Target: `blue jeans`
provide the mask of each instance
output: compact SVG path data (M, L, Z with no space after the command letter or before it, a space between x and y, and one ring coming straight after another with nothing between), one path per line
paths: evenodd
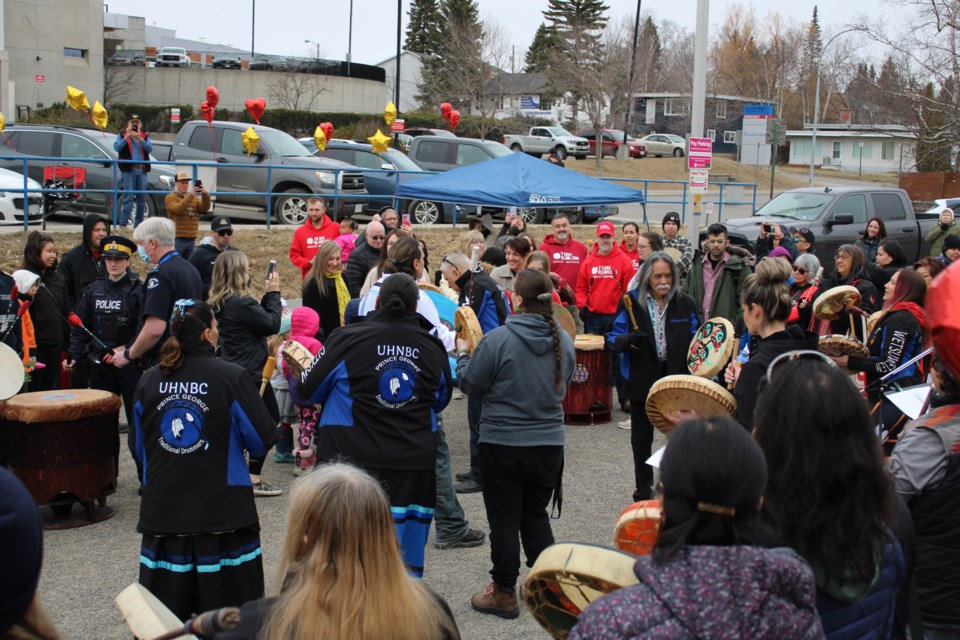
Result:
M466 534L469 528L454 488L449 449L444 431L442 414L438 414L437 418L438 426L438 444L436 468L436 502L434 520L436 525L435 538L435 543L446 544L460 539Z
M122 204L120 220L120 225L126 225L130 220L130 215L136 201L136 211L133 224L137 225L142 221L146 211L146 193L141 193L133 194L128 192L135 191L145 191L147 187L147 175L141 171L136 169L131 172L121 172L121 184L124 192L122 195Z

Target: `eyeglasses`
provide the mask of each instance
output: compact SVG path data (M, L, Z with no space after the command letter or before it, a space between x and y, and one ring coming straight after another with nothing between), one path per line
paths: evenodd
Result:
M842 261L850 260L851 258L852 257L847 254L846 254L839 253L834 256L835 261L839 261L844 260Z
M377 241L383 240L385 239L385 235L379 235L377 236L370 236L370 240Z
M793 269L794 272L799 274L801 275L805 275L807 274L807 270L800 267L794 266Z
M792 240L796 243L806 242L805 238L801 236L794 236Z
M446 257L445 257L441 259L441 264L447 264L454 268L455 269L459 270L455 264Z
M638 243L636 246L637 249L650 249L651 247L652 246L648 244L644 244L642 245Z
M233 234L233 230L231 229L224 229L226 230L221 230L216 233L221 236L232 236Z

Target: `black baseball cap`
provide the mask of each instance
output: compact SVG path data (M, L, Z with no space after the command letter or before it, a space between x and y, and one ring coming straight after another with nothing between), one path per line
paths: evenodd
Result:
M213 219L211 226L211 230L215 232L219 232L225 230L233 230L230 219L225 216L218 216Z
M811 244L815 244L815 235L809 228L804 227L800 228L791 228L790 230L792 234L804 238L805 241Z
M128 115L128 120L133 121L142 121L140 115L136 113L132 113Z

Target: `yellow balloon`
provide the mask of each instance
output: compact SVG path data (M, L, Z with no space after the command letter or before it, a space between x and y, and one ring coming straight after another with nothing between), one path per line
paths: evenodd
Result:
M372 145L372 151L375 153L381 153L387 150L388 144L393 139L389 136L385 135L378 129L377 133L373 136L366 138Z
M315 144L318 150L324 151L327 145L327 138L325 134L319 125L318 125L315 130L313 138Z
M0 115L0 133L2 133L5 128L5 119L2 114L1 112Z
M260 138L251 125L242 135L242 145L244 150L251 155L256 153L258 148Z
M99 101L96 100L92 111L92 118L95 125L98 128L102 131L106 129L108 122L108 112Z
M384 117L387 127L391 126L395 120L397 116L397 111L395 106L392 101L388 103L385 109Z
M90 105L84 92L69 85L67 87L67 101L70 107L76 110L86 112L90 111Z

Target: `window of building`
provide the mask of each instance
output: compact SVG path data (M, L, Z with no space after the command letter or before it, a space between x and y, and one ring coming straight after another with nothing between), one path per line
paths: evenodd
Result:
M832 147L832 158L838 161L841 157L841 141L834 141Z
M664 116L683 116L687 114L689 109L689 103L683 99L665 99Z
M853 155L854 159L861 159L859 158L870 159L872 156L872 143L868 142L854 142Z
M727 119L727 100L716 100L716 118L721 119Z
M723 142L726 144L735 144L737 141L737 131L723 131Z
M800 157L809 158L811 153L811 140L793 140L793 157Z
M895 153L895 141L891 140L882 142L881 157L884 160L893 160Z
M87 58L87 50L83 49L68 47L64 47L63 52L65 57L76 58Z
M711 140L715 141L716 139L716 131L713 129L709 129L705 131L707 132L705 137Z

